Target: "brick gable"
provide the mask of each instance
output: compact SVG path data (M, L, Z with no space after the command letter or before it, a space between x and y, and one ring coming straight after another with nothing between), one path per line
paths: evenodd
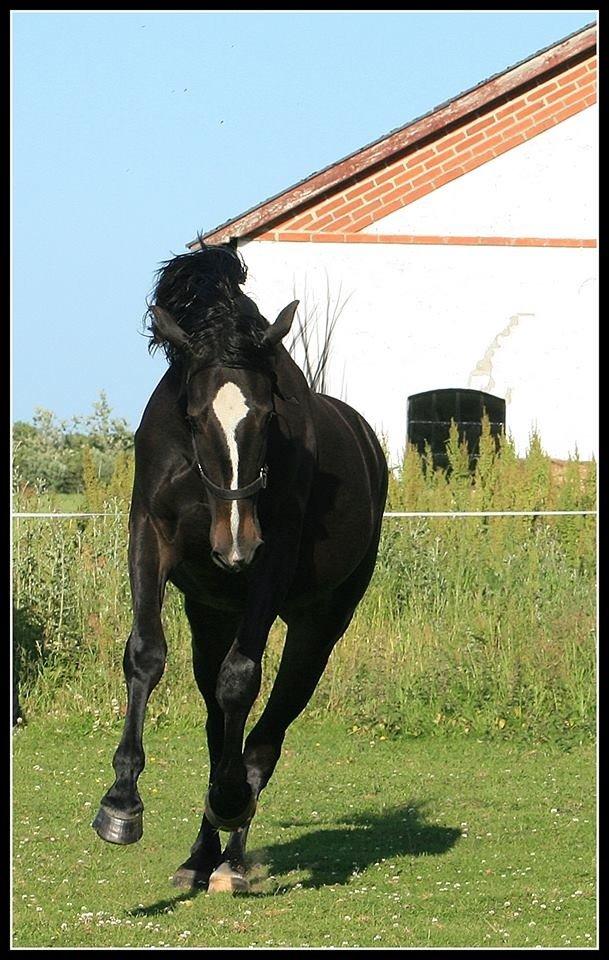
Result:
M217 243L241 239L312 241L378 242L382 237L362 232L378 221L516 147L592 105L596 99L596 26L592 24L483 82L394 131L207 232L186 245L195 250L202 242ZM449 239L435 237L429 243ZM490 238L476 238L479 243Z
M463 125L399 157L395 157L358 181L345 184L341 190L320 198L305 210L288 216L268 230L253 235L258 239L327 241L349 239L374 222L407 205L578 113L596 102L596 56L592 56L505 103L496 103L488 110L466 120ZM361 235L362 242L375 240L371 235Z

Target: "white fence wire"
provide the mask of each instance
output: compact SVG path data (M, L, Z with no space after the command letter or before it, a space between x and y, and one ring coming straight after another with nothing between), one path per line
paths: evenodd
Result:
M523 517L546 516L597 516L597 510L558 510L554 511L532 510L530 511L475 511L451 512L447 511L413 512L404 512L400 511L383 513L383 519L394 518L442 518L501 517L516 516ZM13 519L52 518L92 518L111 517L115 518L127 516L127 514L121 512L99 513L84 513L18 512L12 514Z

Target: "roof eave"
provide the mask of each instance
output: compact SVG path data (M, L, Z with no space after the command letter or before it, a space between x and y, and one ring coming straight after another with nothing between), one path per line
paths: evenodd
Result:
M216 243L225 242L232 238L246 238L267 228L288 211L292 211L353 176L364 173L367 169L390 158L443 128L482 108L492 101L542 76L574 58L593 50L596 45L596 25L592 24L573 35L478 85L437 107L417 119L303 180L242 214L225 222L200 236L205 242ZM201 246L198 238L186 244L191 251Z

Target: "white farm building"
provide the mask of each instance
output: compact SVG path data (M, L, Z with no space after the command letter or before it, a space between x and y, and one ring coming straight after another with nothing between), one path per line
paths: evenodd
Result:
M425 391L480 390L504 400L506 428L523 454L535 426L549 455L564 460L577 449L582 460L597 455L597 179L596 28L592 25L488 80L202 236L205 243L236 241L249 270L246 289L270 321L291 299L301 299L299 310L325 322L326 312L341 312L334 333L328 390L355 406L388 442L392 458L398 458L406 443L408 398Z

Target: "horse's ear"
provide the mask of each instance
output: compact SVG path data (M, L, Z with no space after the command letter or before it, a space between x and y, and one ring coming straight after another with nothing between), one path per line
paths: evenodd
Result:
M274 346L281 342L290 330L299 301L295 300L282 309L278 315L275 321L265 332L264 337L264 341Z
M154 316L153 325L153 330L155 341L159 343L165 341L167 341L175 347L186 347L189 343L189 337L185 332L176 322L168 311L157 305L151 305L150 310Z

